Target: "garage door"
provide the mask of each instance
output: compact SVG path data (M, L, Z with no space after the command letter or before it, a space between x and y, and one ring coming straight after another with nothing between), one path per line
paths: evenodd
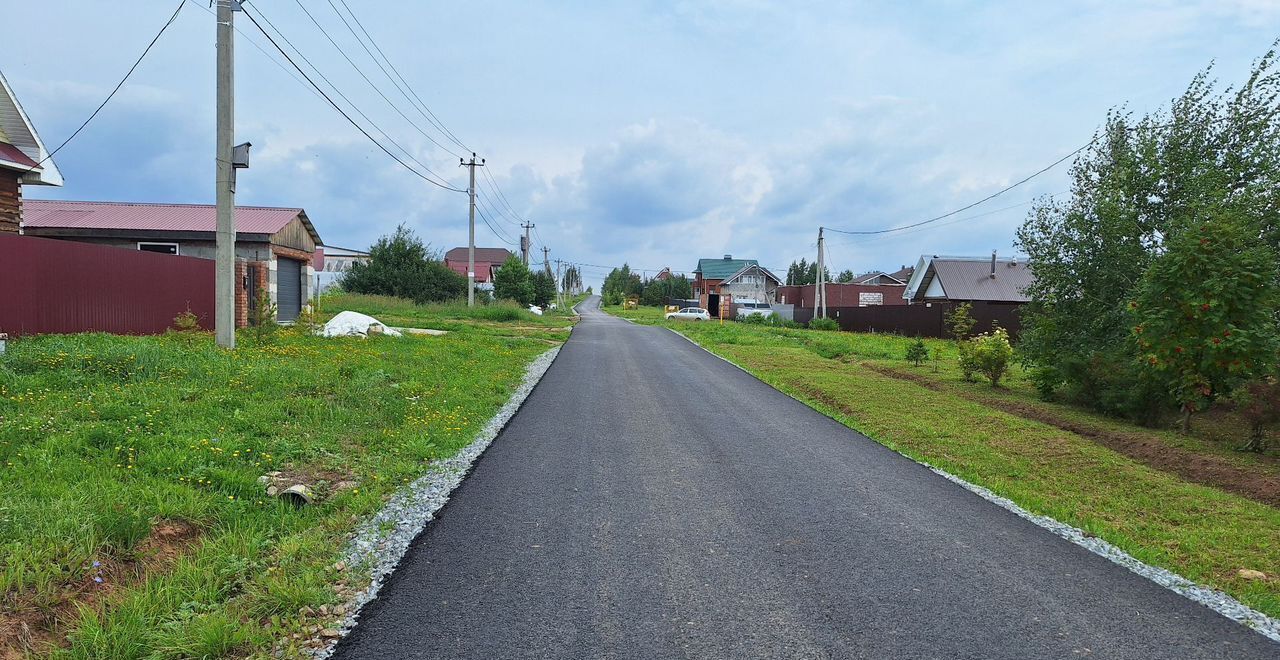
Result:
M282 322L295 321L298 317L302 307L301 284L302 262L280 257L277 261L277 310L278 320Z

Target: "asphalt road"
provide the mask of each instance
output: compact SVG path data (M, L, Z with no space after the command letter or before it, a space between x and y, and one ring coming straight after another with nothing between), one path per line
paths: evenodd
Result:
M405 560L337 651L343 659L459 658L1279 658L1280 645L1024 521L774 390L664 329L632 325L597 312L589 301L582 321L538 387L443 510L415 542Z

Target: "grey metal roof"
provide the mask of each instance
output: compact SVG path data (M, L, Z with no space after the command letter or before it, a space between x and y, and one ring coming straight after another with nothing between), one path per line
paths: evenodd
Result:
M997 259L994 271L996 277L992 277L991 258L950 258L942 257L930 259L928 267L929 271L921 281L918 289L923 293L932 277L938 277L948 300L961 300L1007 302L1026 302L1031 300L1023 291L1034 282L1034 277L1025 260Z

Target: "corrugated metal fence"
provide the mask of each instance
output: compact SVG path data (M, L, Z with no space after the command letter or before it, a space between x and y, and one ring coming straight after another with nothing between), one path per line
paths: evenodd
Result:
M0 233L0 332L16 335L97 331L124 334L157 334L172 326L175 317L188 309L198 316L203 327L213 327L215 261L211 260L135 251L120 248Z
M829 317L837 321L842 330L861 332L882 332L914 337L950 338L944 316L954 308L955 303L945 302L934 302L909 305L853 307L828 307L827 312ZM1019 334L1021 325L1018 312L1020 305L1003 303L975 302L972 306L971 315L976 321L974 333L990 332L996 323L1015 337ZM798 308L794 309L794 320L805 324L813 318L813 308Z

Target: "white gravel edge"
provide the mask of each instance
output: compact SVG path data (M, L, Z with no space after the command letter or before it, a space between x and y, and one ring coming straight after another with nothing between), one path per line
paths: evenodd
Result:
M1273 641L1280 642L1280 621L1245 605L1224 592L1193 582L1171 571L1144 563L1121 549L1100 538L1088 536L1083 531L1049 517L1027 511L1011 500L925 462L896 452L992 503L1052 533L1208 608L1259 633ZM679 331L668 328L672 332L713 356L731 365L756 379L761 380L742 366L707 349ZM797 397L781 392L802 403L808 404Z
M485 425L472 442L450 458L433 463L426 473L392 496L383 509L360 525L348 547L345 563L353 568L368 567L371 583L347 603L350 612L341 623L339 638L327 639L328 645L316 651L313 658L328 658L341 638L346 636L357 623L361 609L376 598L381 586L397 567L413 541L447 502L451 493L465 478L473 465L515 414L554 361L561 347L555 347L534 359L528 366L523 380L511 397Z

